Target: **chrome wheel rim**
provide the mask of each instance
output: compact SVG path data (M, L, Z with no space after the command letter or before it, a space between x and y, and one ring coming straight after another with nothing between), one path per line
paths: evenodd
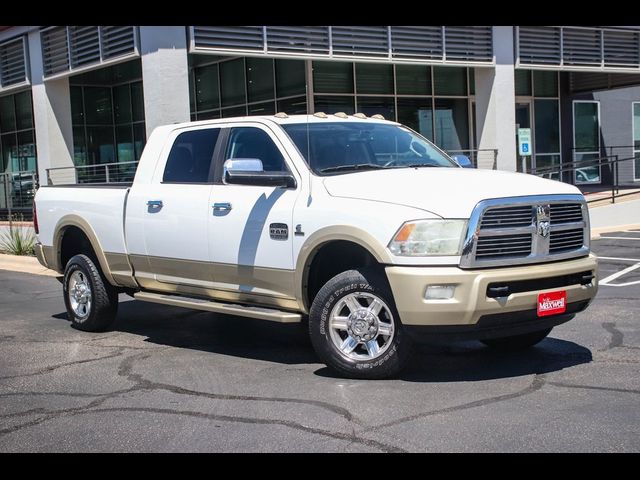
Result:
M87 276L81 270L76 270L70 275L68 286L68 297L71 308L76 317L83 319L90 315L92 302L91 289Z
M355 292L347 295L339 300L330 312L329 325L330 335L333 345L342 356L350 360L371 360L379 357L387 351L391 344L395 334L394 319L390 309L384 301L374 294L362 292Z

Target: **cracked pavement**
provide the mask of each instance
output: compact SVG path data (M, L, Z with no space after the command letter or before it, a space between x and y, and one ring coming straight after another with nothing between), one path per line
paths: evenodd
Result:
M55 278L0 271L0 452L132 451L385 452L422 451L640 451L640 330L639 326L640 286L602 287L590 309L553 330L549 338L527 352L495 354L476 341L420 346L410 367L398 379L383 381L343 380L319 363L301 326L284 325L145 303L122 296L118 318L111 332L85 333L71 328L64 311L60 285ZM593 249L602 256L640 258L640 244L616 246L613 240L593 241ZM601 277L625 268L629 263L601 262Z

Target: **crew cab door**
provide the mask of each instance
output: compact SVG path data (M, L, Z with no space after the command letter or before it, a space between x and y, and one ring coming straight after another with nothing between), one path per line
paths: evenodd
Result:
M270 128L259 123L233 126L225 131L226 140L217 161L213 187L211 192L209 218L209 240L211 260L215 267L215 281L219 288L234 294L231 298L287 306L287 300L295 299L292 242L295 227L292 223L294 204L300 190L300 180L279 138ZM297 186L291 188L242 184L228 184L224 182L223 162L229 159L256 159L261 161L265 171L291 172L297 180Z
M208 227L209 200L211 194L214 156L221 129L209 126L187 130L178 130L171 135L161 155L150 183L139 185L134 184L127 209L128 215L141 224L145 245L136 247L144 252L131 251L131 257L137 279L143 287L157 290L176 291L176 284L210 289L213 281L213 273L209 260Z

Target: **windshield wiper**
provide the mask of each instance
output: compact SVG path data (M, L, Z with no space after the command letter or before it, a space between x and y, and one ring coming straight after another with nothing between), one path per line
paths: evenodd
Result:
M440 167L440 165L435 164L415 163L413 164L401 165L401 167L412 168L431 167Z
M325 173L338 171L349 170L353 170L376 169L382 169L387 168L381 165L372 163L361 163L363 164L341 165L329 167L320 170L319 169L320 173Z

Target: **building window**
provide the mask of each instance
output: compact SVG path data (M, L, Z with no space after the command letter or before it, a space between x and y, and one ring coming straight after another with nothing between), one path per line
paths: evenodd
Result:
M634 156L635 157L634 164L634 180L640 180L640 102L633 102L633 134Z
M0 148L1 154L0 173L11 172L15 173L22 172L35 172L37 168L34 126L31 91L24 91L16 94L0 97Z
M73 158L75 166L82 166L112 163L126 163L127 165L109 171L115 176L109 180L131 179L135 171L135 163L139 160L146 141L141 65L140 60L134 60L126 63L70 77L70 90L74 149ZM104 170L94 171L89 168L78 169L78 183L96 181L95 175L104 175Z
M191 119L196 120L251 115L272 115L280 110L289 114L307 113L306 96L305 64L303 60L256 58L235 58L213 57L208 64L205 56L191 55L190 60L190 97Z
M575 169L575 183L581 184L586 183L600 183L600 167L594 164L594 160L600 157L600 131L599 102L595 101L583 101L575 100L573 103L573 123L574 145L574 160L576 163L585 162L590 162L583 167Z

